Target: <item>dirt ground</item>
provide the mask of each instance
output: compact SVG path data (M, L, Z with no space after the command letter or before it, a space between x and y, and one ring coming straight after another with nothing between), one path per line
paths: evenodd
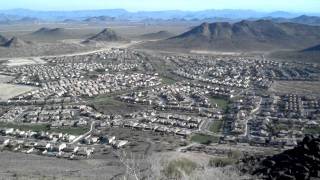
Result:
M4 63L8 66L19 66L23 65L36 64L42 64L46 62L39 58L11 58L13 59L9 59L7 63Z
M83 39L98 33L103 29L108 27L113 29L117 32L122 36L132 39L144 34L153 33L163 30L169 31L174 34L179 34L188 30L193 26L199 24L187 24L189 23L181 24L170 24L148 25L141 23L119 23L121 24L112 23L104 24L106 23L96 24L74 23L75 24L59 23L53 23L49 24L40 24L18 25L0 25L0 34L4 35L8 37L17 36L27 40L35 40L45 42L51 42L59 40L68 39ZM35 38L31 33L43 27L52 28L64 28L73 35L67 37L63 36L60 38Z
M78 179L82 180L87 179L97 180L104 179L111 179L118 176L120 174L124 173L124 169L121 164L116 158L111 155L105 155L105 159L88 159L76 161L67 160L63 159L58 159L53 157L49 157L19 153L7 152L0 152L0 179L22 179L20 180L29 179L66 179L70 180L74 179Z
M269 91L277 93L282 93L286 92L287 93L304 94L320 96L320 82L318 81L275 81L272 85Z
M0 76L0 83L6 83L13 79L15 78L11 76L1 75Z
M182 145L185 145L185 139L180 136L166 135L164 135L160 133L149 131L143 131L131 129L129 128L114 127L112 128L108 128L104 131L110 136L115 136L120 139L127 140L131 143L126 147L125 146L125 150L138 154L146 155L150 155L156 152L165 152L174 150Z
M24 93L32 90L36 88L34 87L29 86L15 85L3 83L0 83L0 100L7 100L11 98Z

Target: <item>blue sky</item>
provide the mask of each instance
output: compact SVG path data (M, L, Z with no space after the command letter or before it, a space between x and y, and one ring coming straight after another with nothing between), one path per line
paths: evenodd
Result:
M126 9L130 11L138 11L143 10L147 11L156 10L192 10L192 11L208 9L250 9L260 11L279 11L277 10L296 12L307 12L320 13L320 0L2 0L0 9L24 8L38 10L70 10L93 9L108 9L119 8Z

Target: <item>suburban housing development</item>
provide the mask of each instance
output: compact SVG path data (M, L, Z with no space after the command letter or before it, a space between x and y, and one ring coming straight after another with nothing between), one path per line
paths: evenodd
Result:
M0 179L103 179L140 180L162 179L187 180L191 179L208 180L260 179L275 180L315 180L320 178L320 17L320 13L261 12L248 10L164 11L145 11L133 12L120 9L65 11L39 11L22 9L4 10L0 9L0 162Z

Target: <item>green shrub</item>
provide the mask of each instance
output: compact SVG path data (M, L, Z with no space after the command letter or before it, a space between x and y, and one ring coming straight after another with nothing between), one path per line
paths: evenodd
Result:
M206 135L198 134L196 134L191 137L191 141L196 142L202 144L208 145L212 143L217 143L219 140L219 138L214 136Z
M209 161L209 166L212 167L223 167L234 164L236 161L234 159L230 158L211 158Z
M214 133L220 133L222 130L223 125L224 121L225 120L214 120L214 121L210 127L210 131Z
M241 159L242 155L243 155L241 151L237 150L230 150L232 151L228 152L227 157L215 158L211 158L209 161L209 166L214 167L224 167L230 165L232 165L236 163Z

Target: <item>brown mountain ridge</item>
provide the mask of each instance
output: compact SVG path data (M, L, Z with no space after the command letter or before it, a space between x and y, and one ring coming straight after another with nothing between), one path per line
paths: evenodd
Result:
M169 39L155 42L150 42L144 45L145 47L158 48L176 48L187 49L208 50L231 51L240 51L247 50L251 51L262 50L293 49L302 49L316 45L320 40L320 27L301 24L289 23L276 23L268 20L248 21L247 20L232 24L226 22L208 23L204 23L199 26L193 28L193 29L182 34Z

